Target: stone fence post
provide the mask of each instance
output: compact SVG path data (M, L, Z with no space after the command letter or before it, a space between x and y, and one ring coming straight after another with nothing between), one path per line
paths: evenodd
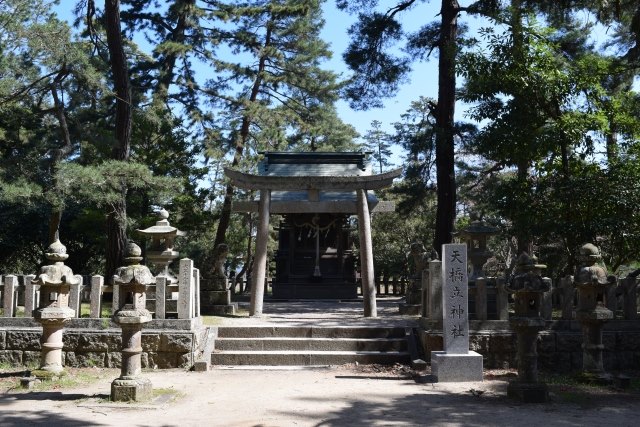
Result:
M102 288L104 284L104 277L99 275L91 277L90 304L90 318L101 318L101 310L102 306L101 302L102 294Z
M637 290L638 288L637 277L630 275L621 280L618 288L617 293L622 295L623 299L623 314L625 320L636 320L638 317L638 313L637 298L638 294Z
M33 311L36 307L38 299L39 285L37 285L32 282L36 276L34 275L24 275L25 299L25 317L33 317Z
M509 292L505 289L506 281L504 277L497 277L496 280L496 308L498 320L509 320L509 309L508 304Z
M442 281L441 272L442 270L441 261L437 260L429 261L429 276L430 280L429 291L429 307L428 318L433 321L442 322Z
M74 275L76 282L71 284L70 288L69 301L69 307L75 311L75 317L80 318L81 316L81 294L83 286L83 277L80 275Z
M4 277L3 305L3 317L14 317L15 315L17 304L17 296L18 280L17 276L13 275L8 275Z
M574 301L575 289L573 285L573 276L566 276L560 280L560 289L561 295L562 313L561 318L564 320L572 320L574 316L573 314L574 308Z
M166 315L166 295L167 277L160 275L156 277L156 284L155 307L155 315L156 319L165 319Z
M487 320L488 316L487 303L487 280L482 277L478 277L475 281L475 314L476 320L482 321Z
M180 260L179 277L178 315L178 319L189 319L194 317L195 309L195 286L193 260L186 258Z

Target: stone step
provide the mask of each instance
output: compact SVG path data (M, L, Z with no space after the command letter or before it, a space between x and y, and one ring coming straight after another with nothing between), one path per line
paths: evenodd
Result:
M296 338L286 337L263 337L261 338L219 338L216 342L216 350L225 351L275 351L280 350L301 351L305 350L316 351L407 351L407 342L405 338L310 338L300 337Z
M406 364L410 362L409 352L399 351L382 352L376 351L225 351L212 353L212 365L240 365L289 366L337 365L357 362L361 364L388 364L401 363Z
M263 326L241 327L228 326L228 327L218 327L218 338L262 338L266 337L311 338L403 338L405 335L405 327L349 326L323 327L309 326Z

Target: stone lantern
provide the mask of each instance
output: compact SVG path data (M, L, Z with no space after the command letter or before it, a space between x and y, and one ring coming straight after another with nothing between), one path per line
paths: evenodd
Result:
M135 243L128 243L125 260L126 266L118 268L113 278L114 286L120 286L118 308L113 317L113 321L122 328L122 347L121 376L113 381L111 387L111 401L137 401L149 398L152 390L151 382L147 379L141 377L141 336L142 324L152 321L152 315L146 308L146 287L156 282L148 267L139 264L142 259L141 250Z
M603 364L603 335L602 331L604 323L613 318L613 312L604 306L604 296L607 288L615 284L616 280L614 276L607 276L606 269L595 264L601 259L600 250L594 245L589 243L582 246L580 252L584 265L579 270L574 282L578 290L578 306L576 312L576 319L582 324L583 338L583 375L587 379L591 379L608 382L610 377L605 372Z
M58 239L49 246L44 256L52 263L42 267L38 276L32 283L40 286L40 299L37 307L33 312L34 319L43 325L43 333L41 339L41 359L39 369L31 372L36 378L52 378L63 373L62 359L63 337L64 323L75 316L75 311L69 307L69 295L71 286L80 283L70 268L63 263L68 257L65 247Z
M548 390L546 384L538 382L537 355L537 340L538 332L545 327L545 321L541 315L543 294L550 289L550 282L542 278L541 271L547 267L537 263L537 259L523 252L518 258L515 272L506 286L507 291L514 294L515 308L515 315L510 318L510 325L517 335L517 358L518 376L517 380L510 382L507 389L507 395L525 402L538 403L548 401Z
M471 223L466 227L457 233L467 243L468 251L468 258L472 265L472 271L468 281L472 282L482 275L482 268L487 261L493 254L487 247L488 238L499 233L499 229L490 225L483 221L478 219L475 214L471 214Z
M169 266L179 255L179 252L173 250L174 242L176 237L187 234L170 225L168 220L169 216L169 212L163 209L157 212L158 220L155 225L143 230L136 230L139 234L152 239L151 245L146 252L146 260L163 270L157 275L167 277L167 284L175 284L179 281L170 273Z

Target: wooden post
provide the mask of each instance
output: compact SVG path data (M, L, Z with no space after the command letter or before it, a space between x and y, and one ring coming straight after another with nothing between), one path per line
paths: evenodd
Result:
M364 317L377 317L376 294L372 247L370 216L367 197L367 191L363 189L357 189L357 200L358 222L360 245L361 271L364 312Z
M271 194L269 189L261 189L258 210L258 226L256 240L256 252L254 260L252 275L252 283L250 305L250 316L261 316L263 311L263 305L265 282L267 263L267 246L269 234L270 199Z

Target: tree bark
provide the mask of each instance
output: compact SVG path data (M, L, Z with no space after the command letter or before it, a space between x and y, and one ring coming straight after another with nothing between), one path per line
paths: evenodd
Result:
M72 152L72 144L64 110L64 106L59 96L56 86L56 82L63 79L66 74L66 68L64 65L63 68L53 84L51 86L51 92L54 103L55 113L59 123L62 143L60 148L52 151L51 174L53 178L52 186L56 187L56 170L62 160ZM53 206L49 219L49 244L59 239L59 228L63 211L61 206Z
M442 244L452 242L452 235L456 213L456 187L454 163L454 124L456 79L455 72L457 49L457 19L459 11L459 5L457 0L442 0L439 50L438 93L438 102L436 110L436 160L437 194L436 226L434 240L435 248L441 256Z
M226 190L214 243L214 248L226 241L226 232L230 224L231 208L232 200L234 193L234 187L228 183ZM244 148L249 138L250 125L253 119L251 115L245 111L242 122L238 138L236 140L235 151L232 166L237 166L242 159ZM257 72L248 101L248 105L256 102L263 80L263 76L267 59L266 53L259 60ZM271 37L272 31L271 24L268 22L265 36L264 51L269 50L265 48L271 47Z
M105 18L108 49L116 99L115 132L115 141L112 151L112 158L116 160L128 161L130 154L132 109L131 102L131 92L126 55L123 46L120 18L120 0L105 0ZM122 264L127 239L126 234L126 187L124 182L121 187L121 199L117 202L110 205L107 214L107 233L106 266L105 277L110 281L116 268Z

